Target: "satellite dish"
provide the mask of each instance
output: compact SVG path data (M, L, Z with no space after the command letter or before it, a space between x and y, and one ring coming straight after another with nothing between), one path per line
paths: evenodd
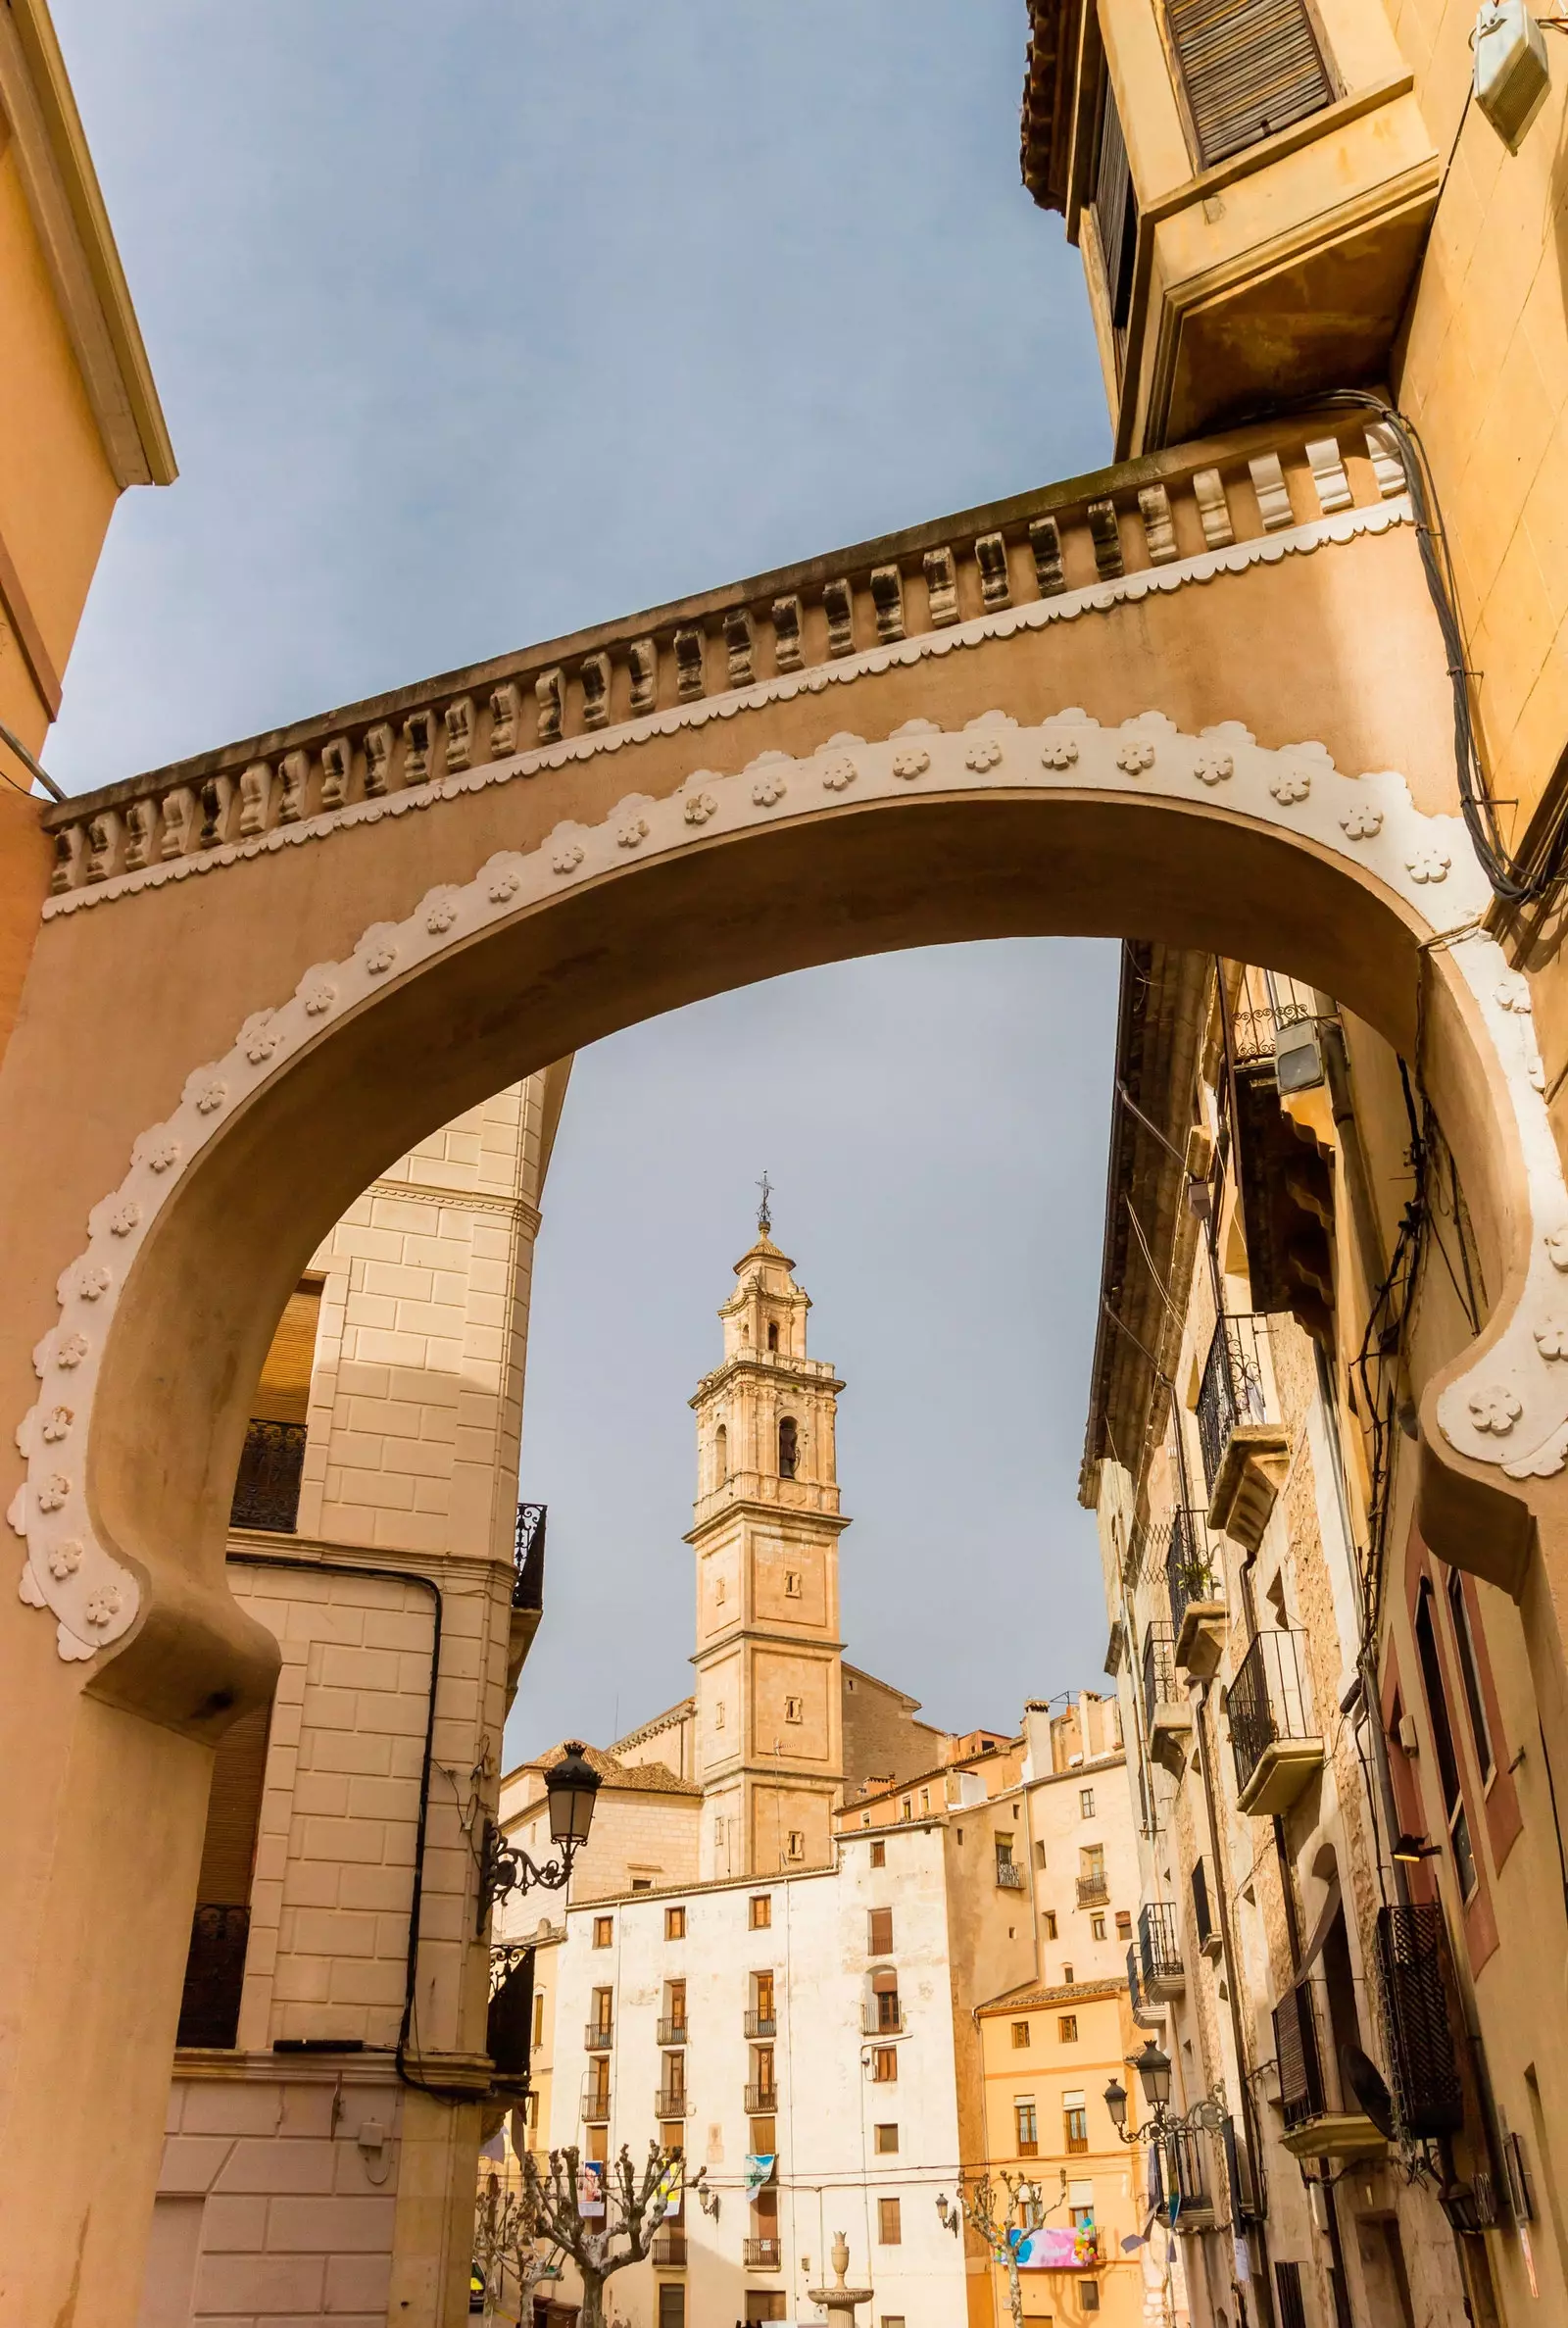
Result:
M1376 2065L1358 2046L1348 2043L1341 2048L1342 2070L1346 2081L1364 2113L1387 2141L1395 2138L1394 2106L1389 2089Z

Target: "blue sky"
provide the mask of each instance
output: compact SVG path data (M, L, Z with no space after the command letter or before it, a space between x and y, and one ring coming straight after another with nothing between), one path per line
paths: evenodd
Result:
M77 789L423 674L1092 467L1108 459L1108 434L1077 256L1018 184L1017 117L1026 29L1021 0L800 0L787 12L689 0L650 11L605 0L271 0L266 9L196 0L54 0L54 11L169 416L182 479L122 505L76 649L48 765ZM1115 973L1113 949L1043 942L930 952L822 969L731 996L612 1039L579 1061L545 1203L531 1350L523 1487L551 1503L549 1609L508 1739L514 1752L575 1727L601 1739L685 1692L691 1636L689 1389L718 1349L716 1320L763 1164L779 1181L776 1227L815 1301L812 1346L844 1370L845 1619L851 1654L956 1727L1010 1719L1023 1697L1097 1679L1105 1631L1090 1525L1074 1502L1099 1259Z

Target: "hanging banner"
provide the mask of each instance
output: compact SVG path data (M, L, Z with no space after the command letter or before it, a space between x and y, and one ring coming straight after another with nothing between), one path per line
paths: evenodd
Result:
M746 2155L744 2165L746 2194L749 2198L767 2183L771 2176L775 2165L775 2154L762 2155Z
M1081 2269L1100 2261L1098 2236L1095 2226L1091 2223L1080 2227L1048 2226L1032 2231L1009 2234L1015 2260L1019 2269L1054 2270Z
M584 2161L579 2164L577 2180L577 2212L582 2219L603 2219L606 2213L605 2193L605 2165L598 2161Z
M671 2218L678 2218L681 2212L683 2190L683 2159L677 2155L668 2161L651 2199L650 2209L651 2219L656 2223Z

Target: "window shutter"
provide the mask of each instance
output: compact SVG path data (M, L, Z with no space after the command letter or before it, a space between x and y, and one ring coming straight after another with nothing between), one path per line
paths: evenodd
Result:
M222 1736L216 1753L197 1897L204 1905L248 1906L265 1775L271 1707L270 1703L241 1715Z
M1167 0L1168 23L1204 168L1209 167L1332 103L1334 92L1304 0Z
M1212 1930L1205 1863L1200 1858L1193 1866L1191 1877L1197 1934L1200 1948L1208 1943Z
M872 1908L869 1912L869 1928L868 1953L873 1956L885 1956L893 1953L893 1912L891 1907Z

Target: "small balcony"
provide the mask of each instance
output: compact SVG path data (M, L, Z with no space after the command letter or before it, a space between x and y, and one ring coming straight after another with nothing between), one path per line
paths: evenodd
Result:
M611 2094L609 2084L607 2080L603 2084L590 2083L585 2087L581 2110L582 2121L585 2125L608 2124L611 2114Z
M1377 1942L1380 1983L1390 2046L1391 2078L1399 2126L1409 2136L1426 2141L1461 2132L1464 2117L1463 2095L1454 2053L1443 1910L1434 1904L1384 1907L1378 1911Z
M1173 1665L1194 1680L1208 1680L1217 1668L1224 1649L1226 1613L1221 1563L1203 1512L1179 1508L1170 1515L1164 1560L1173 1635Z
M681 2086L662 2086L656 2089L655 2116L662 2121L681 2120L687 2117L690 2106L686 2089Z
M1185 1993L1186 1978L1179 1943L1174 1906L1167 1902L1152 1902L1141 1907L1138 1922L1139 1986L1143 1994L1154 2002L1167 2003Z
M747 2085L744 2095L744 2108L747 2115L776 2115L778 2102L778 2091L775 2083Z
M748 2237L744 2244L744 2261L748 2268L777 2271L781 2268L781 2241L777 2236L769 2237Z
M862 2037L881 2040L894 2038L906 2034L906 2019L902 2006L896 2002L879 2000L874 2004L865 2005L862 2013Z
M1323 1764L1324 1751L1310 1713L1300 1632L1278 1630L1257 1635L1226 1696L1240 1809L1254 1816L1272 1816L1289 1810Z
M665 2225L656 2232L651 2252L652 2261L658 2269L683 2269L687 2263L687 2236L684 2227L677 2225Z
M1081 1909L1100 1907L1109 1904L1109 1882L1103 1874L1096 1875L1081 1875L1076 1880L1076 1905Z
M774 2010L770 2008L764 2011L759 2008L746 2010L744 2018L744 2035L751 2040L772 2040L776 2034L776 2019Z
M999 1857L996 1862L995 1879L997 1887L1021 1893L1025 1888L1024 1874L1021 1867L1009 1858Z
M1318 1984L1310 1974L1282 1998L1272 2012L1284 2127L1283 2145L1295 2157L1327 2159L1381 2156L1387 2149L1385 2138L1340 2082L1332 2038L1326 2047L1320 2043Z
M1146 1633L1143 1660L1143 1701L1147 1742L1152 1758L1178 1778L1183 1771L1192 1729L1191 1711L1184 1690L1178 1687L1174 1666L1172 1636L1170 1626L1152 1622Z
M585 2050L591 2054L606 2053L612 2049L613 2033L612 2025L590 2022L585 2029Z
M1208 2231L1214 2227L1215 2211L1207 2138L1200 2129L1172 2130L1151 2148L1149 2201L1169 2227L1189 2236Z
M249 1424L236 1477L230 1519L232 1527L276 1533L295 1533L308 1430L304 1423L253 1419Z
M1288 1472L1291 1443L1270 1407L1267 1319L1263 1314L1222 1315L1216 1322L1200 1386L1197 1419L1209 1495L1208 1523L1255 1555Z
M668 2018L661 2019L657 2025L657 2042L661 2048L684 2048L688 2041L686 2020L682 2017L678 2019Z

